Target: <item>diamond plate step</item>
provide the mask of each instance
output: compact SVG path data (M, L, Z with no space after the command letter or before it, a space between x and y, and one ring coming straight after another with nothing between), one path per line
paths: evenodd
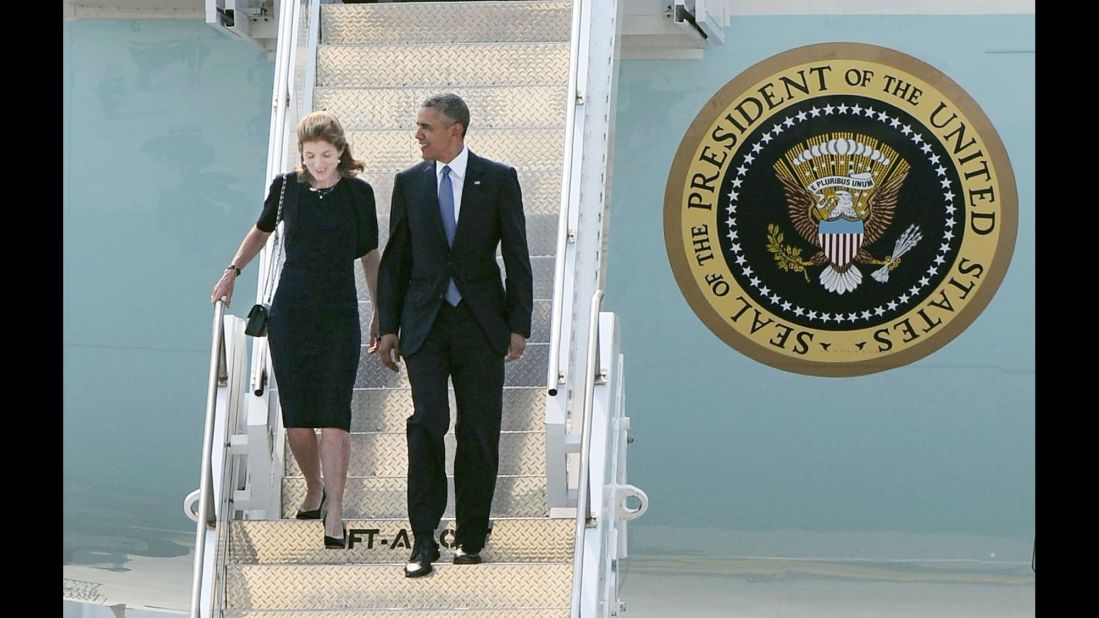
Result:
M544 386L546 382L548 362L548 344L536 343L528 343L521 359L505 363L505 386ZM361 350L358 372L355 383L355 388L409 388L407 371L402 361L398 374L383 366L376 354L368 354L368 346L364 345Z
M377 477L398 476L406 473L408 469L407 446L405 432L395 433L351 433L350 460L348 466L349 474L364 477ZM545 432L500 432L499 474L519 476L545 475ZM448 474L453 474L456 442L453 433L448 433L444 438L446 453L445 469ZM301 477L301 471L293 457L286 457L283 474L287 477ZM285 452L290 453L288 445Z
M553 297L553 279L555 260L555 256L536 256L530 258L533 281L533 302L544 301L551 301ZM370 300L361 267L355 266L356 283L359 293L358 297L360 301ZM506 276L506 270L502 258L498 256L497 260L502 276Z
M480 129L472 128L465 142L471 151L493 160L503 162L518 169L535 170L555 170L560 168L563 155L563 129ZM400 170L422 160L421 152L412 130L389 130L385 131L347 131L347 137L356 156L365 157L372 166Z
M532 86L559 85L567 82L569 46L567 42L548 43L498 42L451 45L391 45L364 47L335 45L321 45L318 49L316 79L316 87L394 88L415 87L439 89L476 86Z
M543 564L490 563L472 566L438 563L434 572L422 580L405 578L400 566L384 565L229 565L226 575L227 608L280 609L364 609L382 607L397 609L448 609L452 608L501 609L531 608L535 609L568 608L571 598L571 565Z
M560 213L561 169L547 170L536 170L528 169L523 162L506 162L516 168L523 198L524 212L527 217L552 214ZM376 210L379 218L389 216L394 175L416 161L410 160L391 168L380 169L376 167L367 168L360 176L371 184L375 192ZM377 165L368 156L366 165ZM351 151L359 157L357 148Z
M407 483L403 475L399 477L377 477L369 478L349 476L345 489L343 517L347 519L398 518L407 517ZM491 511L492 517L545 517L548 513L545 491L546 477L526 476L499 476L497 482ZM282 519L291 519L306 495L305 481L300 478L283 478L282 483ZM454 498L453 477L448 475L448 500L444 517L454 517Z
M525 387L544 386L546 381L549 345L544 343L528 343L522 359L505 363L505 387ZM406 389L410 387L407 377L407 372L402 361L399 372L394 372L383 366L377 356L368 352L368 345L361 345L360 359L354 388L361 389L381 388L386 389ZM272 389L277 390L277 384L273 384Z
M471 112L471 130L476 131L489 128L558 128L563 131L566 118L567 87L563 84L551 86L495 87L459 87L451 89L465 100ZM314 95L314 106L336 113L347 131L378 130L397 130L414 131L417 113L423 101L439 91L432 88L379 88L375 89L355 88L318 88Z
M325 43L343 45L433 43L461 43L473 41L568 41L571 22L571 2L505 2L445 3L395 4L391 6L367 5L322 5L322 31Z
M406 419L414 410L410 389L372 389L356 389L353 394L351 431L356 432L404 432ZM546 399L546 389L541 387L506 387L504 391L502 431L544 431L544 414ZM456 412L453 389L449 390L452 425Z
M279 520L269 521L234 521L231 527L230 563L246 564L403 564L409 555L412 535L406 519L345 519L350 545L346 551L328 551L320 544L324 526L318 521ZM533 518L529 519L499 518L493 520L491 534L481 554L487 563L518 562L553 562L572 564L575 519ZM454 521L444 520L440 525L441 563L452 560Z
M547 343L550 335L550 322L552 318L552 300L540 300L533 303L531 333L528 343ZM368 341L370 320L372 319L372 306L370 302L360 300L359 305L360 329L362 341ZM367 295L363 294L360 298Z
M571 618L570 608L550 609L540 609L525 608L521 609L455 609L433 610L343 610L231 610L224 613L225 618Z
M400 568L408 554L405 420L413 410L405 369L394 375L363 349L353 399L351 463L344 498L344 517L356 546L342 553L320 548L321 523L313 521L235 521L229 529L232 560L225 573L227 610L223 615L238 618L566 618L570 605L574 520L547 518L544 430L545 381L560 194L564 125L567 107L568 41L572 2L498 1L389 3L346 5L326 2L321 8L321 43L317 55L314 107L332 110L342 118L354 153L371 167L361 175L374 186L384 248L394 173L422 160L413 136L416 112L425 97L452 90L469 102L472 119L467 143L473 152L516 167L523 192L536 300L530 342L523 360L505 365L505 408L501 441L501 469L492 506L493 532L483 552L487 563L473 567L450 565L448 548L431 576L421 581L404 578ZM289 454L281 483L283 517L291 517L305 496L305 483ZM367 329L372 306L359 268L355 268L362 329ZM448 475L447 519L454 515L453 477ZM452 471L454 437L447 435L447 470ZM443 520L443 539L453 538L445 530L453 521Z

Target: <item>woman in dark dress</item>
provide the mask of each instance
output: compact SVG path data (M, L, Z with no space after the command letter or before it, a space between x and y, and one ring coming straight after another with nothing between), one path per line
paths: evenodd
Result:
M257 223L245 237L232 262L213 289L211 299L231 300L235 279L275 230L282 183L286 182L283 206L285 260L271 306L268 334L273 369L289 444L307 485L307 495L296 516L301 519L324 519L324 543L327 548L344 548L347 538L340 519L350 451L351 399L360 356L361 340L354 262L360 260L372 303L375 307L379 254L376 209L372 186L355 176L364 169L363 162L354 159L340 121L328 111L315 111L304 118L296 128L302 167L273 180ZM378 322L375 311L369 329L372 353L377 344ZM320 428L319 442L315 428Z

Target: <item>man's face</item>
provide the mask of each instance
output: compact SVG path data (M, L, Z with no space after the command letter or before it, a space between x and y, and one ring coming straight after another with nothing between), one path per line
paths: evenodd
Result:
M422 107L418 113L415 137L420 146L422 157L426 160L441 160L448 162L461 151L461 126L457 123L448 124L446 118L435 108Z

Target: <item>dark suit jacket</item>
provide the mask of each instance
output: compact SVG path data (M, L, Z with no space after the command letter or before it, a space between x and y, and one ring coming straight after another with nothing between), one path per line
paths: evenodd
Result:
M426 160L396 174L391 201L390 236L383 253L379 271L379 323L381 335L399 333L402 355L414 354L423 343L443 302L448 278L453 277L459 291L482 328L492 347L504 356L513 332L529 338L533 303L533 286L520 187L515 168L480 157L470 150L453 246L448 248L439 210L435 161ZM500 245L507 278L503 283L495 256Z

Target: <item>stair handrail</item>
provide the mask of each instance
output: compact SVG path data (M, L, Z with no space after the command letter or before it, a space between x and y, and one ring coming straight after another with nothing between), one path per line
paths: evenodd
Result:
M215 302L210 359L206 412L203 435L203 445L200 469L199 501L196 522L196 529L190 614L191 618L201 618L201 597L203 582L207 529L217 527L217 512L214 506L212 467L212 453L218 388L226 376L224 325L225 302L219 299Z
M289 84L290 73L292 69L291 55L297 43L291 39L294 28L294 16L299 2L285 1L280 4L275 60L276 85L272 97L272 110L269 131L269 145L264 191L284 167L287 131L286 124L286 112L289 107L291 94ZM252 345L250 386L255 396L262 396L266 390L267 381L267 341L263 338L255 338ZM275 268L273 247L277 236L282 234L277 226L261 252L258 271L257 302L261 302L264 293L263 282L268 280L271 268Z
M580 453L581 458L579 471L582 476L578 483L578 493L574 541L574 566L572 587L575 599L581 585L583 573L583 548L586 529L594 526L596 520L592 515L590 500L590 447L594 401L594 393L598 364L599 314L604 293L600 287L593 295L590 309L585 373L582 439Z
M573 190L572 179L574 163L574 143L576 107L584 102L583 94L578 94L579 57L582 8L585 0L574 0L570 33L570 41L568 85L560 205L553 286L553 298L551 308L549 362L547 372L547 388L549 396L557 396L558 387L565 379L565 375L560 369L561 331L567 246L569 237L569 212L574 202L572 195Z
M203 618L202 592L204 585L206 561L206 535L209 529L217 529L219 511L215 506L213 471L213 441L215 430L218 387L227 380L227 370L225 340L225 302L219 298L215 303L211 347L207 404L204 425L197 512L191 599L189 614L191 618ZM284 148L284 134L285 112L289 95L287 87L293 43L290 39L293 23L293 16L298 6L296 2L282 2L280 8L275 60L277 81L273 101L273 111L269 137L268 184L282 164ZM258 396L263 390L266 352L264 339L257 337L252 346L251 386ZM272 238L261 256L258 276L261 283L257 292L257 302L264 291L261 285L274 265L270 263ZM222 465L228 465L229 457L224 457Z

